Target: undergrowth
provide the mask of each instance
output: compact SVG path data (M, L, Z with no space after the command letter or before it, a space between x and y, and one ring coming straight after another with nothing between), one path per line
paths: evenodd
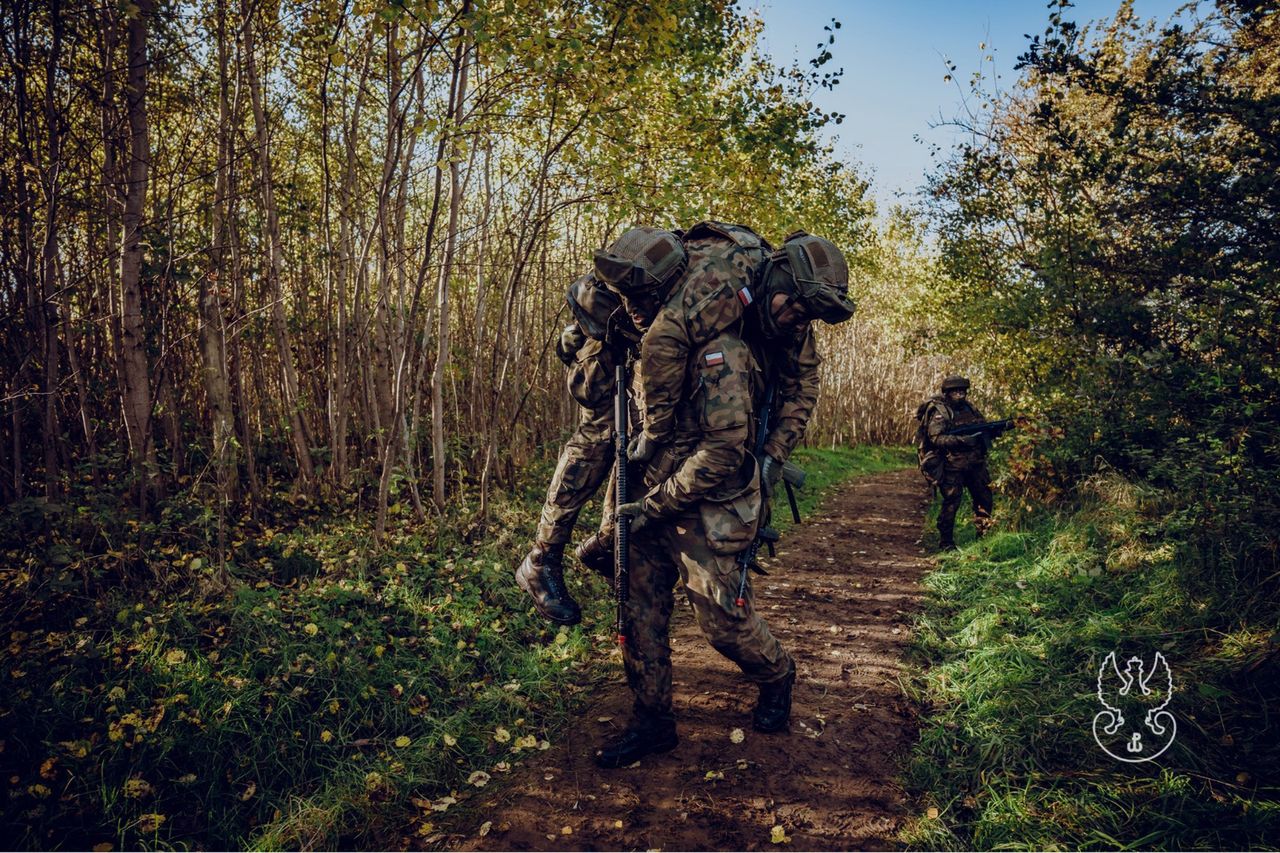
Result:
M924 583L930 596L919 622L915 651L924 669L910 687L923 709L920 740L910 759L906 780L925 814L909 826L904 839L913 847L933 849L1245 849L1280 845L1280 719L1280 650L1275 579L1240 575L1169 539L1163 521L1169 502L1163 494L1107 474L1087 482L1074 512L1042 513L975 542L970 531L959 534L963 549L943 557ZM1159 651L1171 665L1174 688L1168 710L1176 717L1176 737L1167 752L1146 763L1122 763L1106 755L1093 738L1093 718L1103 709L1097 694L1099 669L1111 651L1151 663Z
M190 495L173 498L159 519L143 522L89 499L73 509L24 504L5 515L6 558L0 569L7 646L0 651L0 766L8 787L2 820L9 845L25 848L389 848L438 842L450 809L466 809L468 794L499 781L522 757L573 735L572 721L598 678L619 678L609 626L613 606L603 581L573 565L567 573L572 592L584 606L583 625L558 630L537 616L510 574L532 537L549 467L528 472L523 489L494 498L486 523L460 511L421 526L397 504L389 537L375 544L369 515L353 508L296 512L282 496L271 524L244 520L233 526L226 584L214 584L207 511ZM797 453L810 478L800 503L807 516L823 489L851 475L899 467L910 458L900 451L858 448Z

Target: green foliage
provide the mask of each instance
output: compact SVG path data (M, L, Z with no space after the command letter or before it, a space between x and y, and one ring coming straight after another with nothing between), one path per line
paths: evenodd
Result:
M1280 314L1274 211L1280 203L1280 151L1274 118L1280 97L1275 75L1274 15L1244 2L1224 2L1187 25L1156 28L1136 21L1128 4L1091 38L1054 4L1049 26L1022 58L1023 85L994 101L994 117L972 124L973 137L931 181L949 283L936 293L941 339L977 360L1020 409L1062 432L1016 473L1042 480L1038 459L1067 485L1107 466L1144 479L1178 496L1171 534L1193 539L1210 559L1274 567L1280 546L1280 366L1276 336Z
M1280 697L1280 657L1273 638L1278 627L1273 589L1256 590L1220 584L1193 569L1196 561L1164 535L1169 496L1110 475L1089 481L1081 508L1071 513L1042 513L1020 530L998 531L945 559L925 583L930 597L919 623L915 652L927 666L910 687L926 711L908 769L908 785L937 815L913 823L907 837L915 847L942 849L1132 849L1246 849L1280 843L1280 781L1275 772L1280 752L1271 713ZM1152 763L1123 766L1102 753L1092 738L1091 720L1101 710L1095 691L1099 665L1110 651L1146 657L1160 650L1173 668L1175 690L1170 708L1178 722L1177 738L1168 752Z
M217 848L388 847L412 830L431 835L432 804L443 809L476 789L472 772L500 773L556 736L611 644L606 632L552 631L511 583L510 566L531 532L539 498L498 502L492 527L466 527L457 519L391 536L383 548L374 547L367 517L345 513L278 528L237 527L231 591L202 596L176 582L175 575L204 576L208 557L183 552L161 536L142 557L155 577L171 579L169 592L130 585L96 598L84 596L74 568L41 565L31 555L44 552L38 536L11 550L3 578L9 632L0 679L4 747L0 765L13 783L3 811L7 838L21 847L165 847L195 844ZM576 572L571 582L587 605L587 626L607 624L603 584ZM41 521L17 506L6 517L26 531Z

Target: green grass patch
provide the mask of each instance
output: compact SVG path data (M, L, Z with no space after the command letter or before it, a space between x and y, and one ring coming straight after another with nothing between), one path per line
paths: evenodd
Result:
M1070 514L1040 514L1016 530L1000 530L944 557L925 581L930 597L919 621L915 651L921 671L910 687L923 709L919 742L910 757L906 782L919 801L921 814L904 836L913 847L940 849L1247 849L1280 845L1280 720L1280 669L1274 587L1204 562L1166 540L1161 524L1162 496L1112 478L1088 484L1081 508ZM1124 764L1105 755L1092 736L1092 720L1102 709L1095 692L1100 664L1113 649L1120 657L1165 655L1173 670L1174 692L1169 708L1177 720L1177 737L1168 751L1150 763Z
M800 448L792 456L791 461L806 471L805 487L795 492L802 520L812 515L827 492L833 487L851 478L915 466L915 450L908 447L864 446L828 448ZM793 523L784 490L780 487L773 505L772 524L783 531Z
M529 470L519 488L493 499L489 521L479 524L467 508L423 526L396 503L387 539L375 545L370 514L357 507L297 510L286 499L274 499L270 526L244 520L233 527L229 587L211 584L209 513L189 496L176 499L150 522L118 517L119 508L52 509L23 505L0 532L0 547L9 544L0 572L6 633L0 653L0 770L5 778L4 835L14 847L88 849L107 843L118 849L196 847L220 849L399 848L411 834L427 844L484 784L496 784L524 758L567 736L598 679L621 679L611 628L612 600L603 580L572 565L568 585L584 607L583 625L559 630L537 616L511 576L532 538L550 466ZM847 477L906 464L902 451L859 448L799 452L810 479L801 501L807 515L824 489Z

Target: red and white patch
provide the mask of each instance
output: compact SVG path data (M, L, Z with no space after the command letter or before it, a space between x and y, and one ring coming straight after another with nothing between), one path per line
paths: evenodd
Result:
M717 351L705 354L704 358L707 366L718 366L724 363L725 359L723 351Z
M750 306L753 301L753 296L750 291L749 287L745 287L738 291L737 296L744 306Z

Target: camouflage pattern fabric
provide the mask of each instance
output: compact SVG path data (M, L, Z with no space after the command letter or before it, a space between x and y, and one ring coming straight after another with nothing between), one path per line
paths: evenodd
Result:
M770 420L770 429L764 445L764 453L782 462L787 461L795 448L801 443L817 402L819 391L819 367L821 359L817 352L814 333L811 327L800 341L767 341L753 337L752 348L765 377L775 368L770 361L776 358L777 382L774 413ZM762 391L765 380L762 376L758 383Z
M715 649L738 665L748 680L763 685L786 677L794 664L756 611L749 581L745 609L735 605L739 575L736 552L746 548L754 536L760 504L758 482L751 483L746 494L726 503L702 502L696 510L651 524L637 534L633 541L628 609L628 636L624 651L626 674L640 714L673 721L669 623L674 604L675 579L681 579L701 631Z
M753 477L755 464L747 450L751 438L753 386L757 367L749 349L739 336L725 333L693 350L682 366L681 376L674 378L681 400L673 409L677 429L670 444L659 453L646 470L643 482L649 490L644 498L646 513L655 517L676 515L694 506L699 500L739 489ZM651 377L642 342L640 378L644 409L648 411Z
M616 349L594 339L588 339L579 350L567 374L568 389L581 408L578 424L563 447L544 502L537 531L537 540L545 544L568 544L573 528L582 509L609 475L614 458L613 437L613 403L615 368L619 356Z
M754 298L753 288L768 255L768 244L750 229L718 223L699 223L691 228L684 240L689 264L641 341L641 360L644 365L643 393L644 403L642 428L657 443L670 442L676 431L676 403L681 397L681 383L691 351L727 331L739 333L746 308Z
M983 535L990 526L993 506L993 495L990 485L990 476L986 464L962 469L945 469L942 481L939 486L942 500L937 526L943 543L953 541L955 519L967 488L973 506L975 527L979 536Z
M970 494L975 514L975 526L980 536L989 528L994 497L990 487L990 475L986 465L987 448L985 444L970 445L960 437L944 435L945 431L953 427L985 421L983 414L966 400L953 405L942 397L935 397L926 403L926 428L929 442L943 454L944 461L939 489L943 498L937 525L942 542L947 545L953 541L954 520L966 489Z

